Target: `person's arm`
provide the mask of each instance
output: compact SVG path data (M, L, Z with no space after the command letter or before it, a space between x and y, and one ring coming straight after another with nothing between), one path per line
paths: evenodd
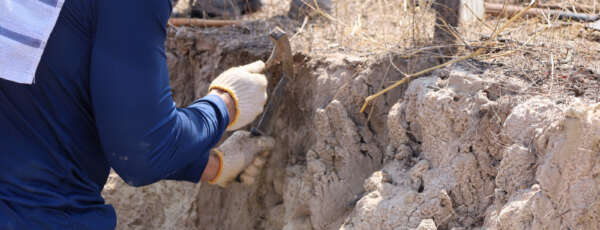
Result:
M214 154L210 154L209 158L200 180L203 181L210 181L217 177L219 172L221 169L221 165L219 157ZM235 103L232 97L227 93L221 90L215 89L216 90L211 90L210 94L214 94L220 97L225 103L227 107L228 114L235 114L236 112L235 107Z
M166 35L166 26L171 8L169 0L149 0L145 1L123 0L97 0L96 5L96 19L90 71L90 89L94 115L99 137L108 162L129 185L140 186L150 184L162 179L172 179L199 182L209 158L209 150L219 141L229 122L227 107L220 96L212 94L197 101L187 108L177 109L171 95L164 46Z
M211 154L207 163L204 171L201 177L200 181L209 181L213 180L218 176L219 172L220 169L221 171L221 165L219 157L214 154Z

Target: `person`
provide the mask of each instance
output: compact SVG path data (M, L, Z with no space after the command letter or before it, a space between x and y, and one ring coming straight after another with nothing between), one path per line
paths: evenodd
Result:
M116 228L116 215L112 206L105 203L101 193L111 167L131 186L143 186L162 180L173 180L193 182L206 181L225 187L239 175L249 170L244 176L252 179L263 164L256 164L259 154L272 148L275 140L268 137L252 137L245 131L237 131L219 147L214 148L225 132L242 128L251 122L260 114L267 99L266 90L267 80L261 73L265 65L260 61L227 70L212 82L209 93L186 108L176 108L171 95L165 52L166 28L171 9L170 0L63 0L44 0L36 1L4 0L0 3L0 79L0 101L0 169L0 230L44 229L103 230ZM6 19L12 17L27 21L27 17L39 17L41 14L19 14L19 10L38 10L26 4L39 4L40 9L62 5L47 41L30 39L19 31L29 29ZM28 53L11 51L35 47L45 46L34 72L34 84L17 83L21 73L7 71L19 67Z

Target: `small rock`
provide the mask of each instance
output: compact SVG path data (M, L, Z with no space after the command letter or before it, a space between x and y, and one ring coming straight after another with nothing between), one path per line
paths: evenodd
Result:
M431 219L426 219L422 220L418 227L414 230L437 230L437 228L434 221Z
M317 12L316 9L320 9L322 11L328 13L331 9L333 4L331 0L320 0L312 1L314 0L309 1L301 0L291 0L290 8L288 13L288 17L295 19L301 19L305 16L314 16L318 14L318 10ZM314 2L318 3L315 6Z
M262 5L260 0L195 0L192 7L191 12L191 17L198 17L202 18L209 17L209 18L213 17L234 18L243 14L251 12L257 11Z

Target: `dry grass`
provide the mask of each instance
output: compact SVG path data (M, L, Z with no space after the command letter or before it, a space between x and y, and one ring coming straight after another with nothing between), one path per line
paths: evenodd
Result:
M300 48L317 53L322 52L341 51L357 55L366 55L379 54L395 50L399 50L411 47L421 46L432 37L433 26L430 22L434 20L433 12L424 8L404 9L402 0L346 0L344 1L334 1L333 10L320 18L318 23L308 23L297 37L299 41L294 43L302 44ZM255 19L285 14L289 6L289 0L266 0L264 10L248 17Z
M507 75L518 76L529 84L528 92L550 96L559 100L566 100L569 95L581 95L583 99L592 102L600 102L600 88L599 84L600 72L600 44L598 40L594 41L594 34L599 33L585 28L584 23L559 21L555 19L545 18L527 18L520 21L499 36L494 49L489 50L487 54L477 58L481 61L502 66L495 69L497 75ZM490 29L477 23L472 24L461 28L461 34L468 42L475 44L484 39L490 33ZM492 18L487 18L486 23L493 26L502 22L506 19ZM581 71L591 73L581 77Z
M518 76L528 83L530 93L549 95L553 97L564 97L575 94L583 93L584 99L595 102L599 101L600 89L598 85L600 78L600 58L598 54L600 50L600 33L585 29L583 23L559 21L549 18L525 18L518 20L499 34L498 38L492 42L487 41L490 37L507 19L488 16L481 20L460 27L459 57L473 52L483 45L489 46L484 55L472 58L495 67L490 71L498 76L507 75ZM428 7L404 8L403 0L339 0L334 2L334 10L315 22L305 24L293 39L294 48L316 56L337 53L365 56L380 55L392 53L407 57L418 55L432 55L434 48L431 44L434 22L434 12ZM266 0L262 11L245 17L254 19L271 17L285 14L289 6L289 0ZM595 0L567 0L565 1L542 1L542 3L557 5L569 10L576 5L592 6L595 10L600 9L600 4ZM580 81L574 76L583 70L590 73ZM504 2L504 0L495 0L495 2Z

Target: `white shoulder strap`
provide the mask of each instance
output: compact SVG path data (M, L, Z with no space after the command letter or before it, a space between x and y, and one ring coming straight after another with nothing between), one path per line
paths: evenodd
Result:
M29 84L33 83L37 67L49 36L56 23L57 19L65 0L0 0L0 78L20 83Z

